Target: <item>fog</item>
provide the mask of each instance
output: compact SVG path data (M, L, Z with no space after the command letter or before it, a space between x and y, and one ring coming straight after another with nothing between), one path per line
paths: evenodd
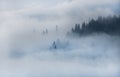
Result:
M85 0L50 0L52 1L46 0L11 0L12 1L6 0L0 0L0 77L119 77L120 68L119 64L120 64L119 60L120 52L120 37L118 36L113 36L105 34L94 34L87 36L80 37L72 34L68 35L69 32L70 34L71 29L76 23L80 24L85 21L85 22L89 22L89 20L93 18L95 19L99 16L105 17L109 16L118 15L119 13L118 7L119 5L119 1L117 0L100 0L102 1L96 0L87 1ZM58 49L53 48L53 42L57 42ZM47 34L46 32L47 29Z

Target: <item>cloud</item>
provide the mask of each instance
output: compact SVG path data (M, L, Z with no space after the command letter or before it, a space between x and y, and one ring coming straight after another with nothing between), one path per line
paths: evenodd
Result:
M4 47L8 46L8 48L7 50L9 50L11 43L17 43L22 41L26 42L26 43L31 42L31 44L35 41L31 41L34 40L36 38L38 38L37 35L41 34L44 29L48 28L51 33L52 36L54 36L54 33L55 27L57 24L60 29L60 35L65 34L66 34L66 32L70 31L72 26L74 26L74 24L83 22L84 21L89 21L90 18L96 18L99 16L107 16L116 14L112 8L110 7L113 6L118 7L115 5L117 5L119 1L117 0L110 0L112 1L106 0L107 1L101 0L102 1L96 0L87 1L83 0L59 0L61 1L55 0L50 1L46 0L29 0L31 1L25 0L20 0L22 1L14 0L9 1L7 0L0 0L0 6L4 6L0 8L2 8L5 9L7 6L8 10L2 10L1 9L0 16L0 38L1 44L5 44L0 46L6 50L7 49ZM38 34L34 36L34 38L32 38L34 34L33 31L35 28ZM51 5L47 6L43 4L57 4L55 6ZM31 4L31 3L35 3L35 6L33 6ZM9 8L9 6L13 9L11 11ZM27 40L28 37L32 39ZM39 3L40 3L44 5L39 5ZM13 8L15 7L16 9ZM13 45L14 46L17 44ZM24 6L25 4L25 8ZM21 41L19 41L20 39ZM18 8L19 7L21 8ZM17 37L19 38L16 38Z
M8 76L17 77L33 77L37 76L44 77L60 77L76 77L83 76L87 77L89 76L94 77L98 76L105 77L119 77L119 73L120 69L119 64L119 47L120 43L119 41L119 37L113 37L106 35L94 35L86 37L80 38L70 38L66 37L66 33L71 30L71 27L75 25L74 24L83 22L84 21L89 21L89 19L94 18L98 18L96 17L101 16L105 17L111 15L115 15L114 9L118 8L118 0L90 0L88 1L82 0L31 0L0 0L0 58L1 62L0 67L0 76L5 77L10 77ZM53 50L50 51L49 49L55 39L56 40L57 39L60 38L60 40L66 40L70 42L70 44L67 49L59 50L57 52ZM43 35L43 30L45 30L48 29L48 35ZM56 32L56 25L58 25L58 32ZM114 8L111 7L114 6Z
M3 10L0 12L0 32L1 36L0 37L1 41L4 39L9 40L7 39L12 40L9 38L15 37L18 35L20 35L20 37L24 36L25 37L26 35L26 38L21 38L23 39L27 39L27 37L30 37L33 33L32 34L33 29L35 29L39 32L42 33L43 30L47 28L52 32L54 33L55 27L57 24L61 31L61 35L63 32L64 34L71 29L72 26L74 26L74 24L83 22L84 21L89 21L91 17L92 18L96 18L99 16L107 16L116 14L111 6L115 6L117 9L118 0L110 0L112 1L106 0L107 1L101 0L101 2L98 0L84 1L86 0L64 0L66 1L60 0L61 1L55 0L50 1L44 0L46 1L40 0L34 0L36 1L29 0L31 1L25 0L20 0L22 1L14 0L9 1L7 0L0 0L0 6L4 5L3 6L3 9L4 9L4 6L8 8L9 10ZM44 5L46 2L48 4L57 4L54 6L50 5L48 6ZM31 3L35 3L35 6L29 6L27 5L31 5ZM9 9L9 5L10 7L14 10L11 10ZM39 2L41 2L42 5L39 5ZM24 5L28 7L26 7L22 6ZM16 7L17 8L15 10L14 7ZM20 7L20 9L18 8L17 7ZM18 39L17 41L19 41Z
M65 0L59 0L61 1L55 0L50 0L52 1L46 0L0 0L0 7L1 5L0 10L4 10L2 11L6 10L4 11L10 10L8 11L13 10L17 10L26 8L30 7L41 6L51 6L55 5L55 6L59 3L61 3Z

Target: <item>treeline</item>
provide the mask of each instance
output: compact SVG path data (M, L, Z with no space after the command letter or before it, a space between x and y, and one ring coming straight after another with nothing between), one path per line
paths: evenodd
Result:
M72 28L72 32L75 33L82 35L85 35L95 33L104 33L114 35L115 34L120 35L120 16L114 16L112 17L108 17L104 18L102 17L98 17L98 19L94 20L96 19L92 19L88 22L90 23L85 23L84 21L81 25L79 24L75 24L75 26L76 27Z

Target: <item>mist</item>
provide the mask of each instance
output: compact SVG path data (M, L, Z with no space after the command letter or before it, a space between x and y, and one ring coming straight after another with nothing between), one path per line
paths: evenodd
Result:
M72 34L68 35L69 34L72 27L76 24L82 24L82 22L89 22L92 18L95 19L99 17L99 16L106 17L110 16L119 15L119 0L100 0L102 1L96 0L87 1L85 0L50 0L52 1L46 0L11 0L12 1L6 0L0 0L0 76L3 77L118 77L120 76L119 71L120 73L120 61L119 63L120 49L119 47L120 43L120 37L118 36L113 36L105 34L94 34L87 36L80 37ZM53 45L54 43L55 42L59 49L55 49Z

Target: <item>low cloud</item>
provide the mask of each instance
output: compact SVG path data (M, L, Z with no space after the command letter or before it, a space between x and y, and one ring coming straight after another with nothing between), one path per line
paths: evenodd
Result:
M101 16L105 17L111 15L117 15L118 12L115 11L116 8L118 8L119 2L118 0L92 0L88 1L82 0L50 0L52 1L46 0L10 0L12 1L4 0L0 0L0 58L1 62L0 67L0 76L5 77L11 77L9 76L16 77L50 77L60 77L81 77L79 76L86 77L90 76L93 77L99 77L97 76L106 77L119 77L119 73L120 69L119 64L119 47L120 43L119 41L119 37L113 37L106 35L94 35L86 37L80 38L70 38L66 37L66 33L71 30L72 25L73 26L77 23L81 23L85 21L87 22L88 21L92 18L98 18L96 17ZM54 41L58 39L63 40L63 41L67 40L69 43L68 49L53 50L49 50L51 46L53 42ZM48 29L48 34L44 36L43 31L47 29ZM58 31L56 31L56 24L58 27Z

